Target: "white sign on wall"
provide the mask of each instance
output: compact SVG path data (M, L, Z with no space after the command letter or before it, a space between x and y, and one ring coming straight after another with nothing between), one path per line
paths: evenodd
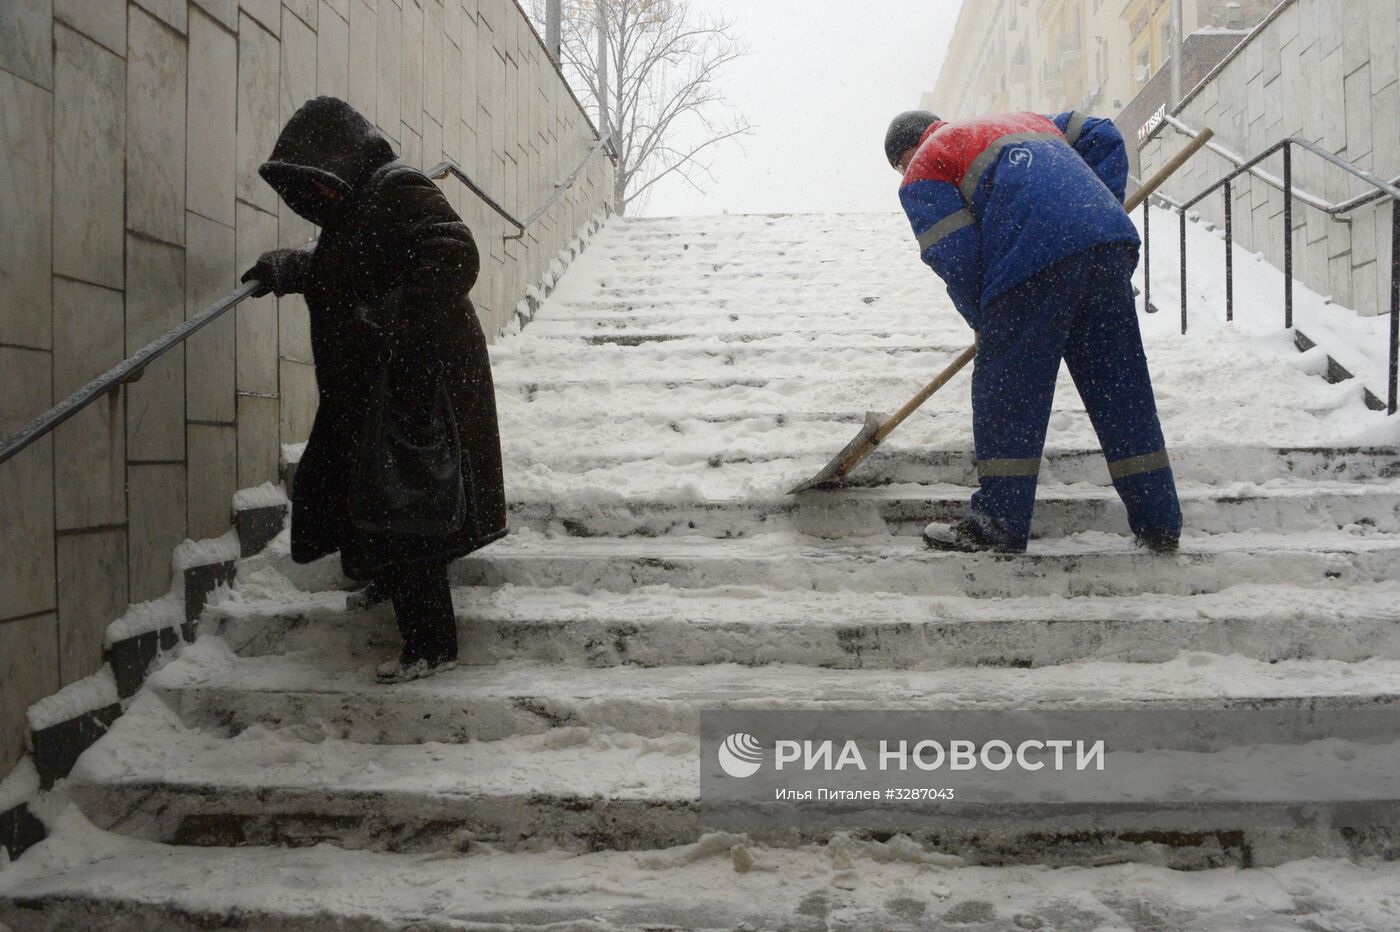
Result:
M1161 125L1165 118L1166 114L1166 104L1164 103L1143 125L1138 132L1138 140L1139 144L1145 141L1157 127Z

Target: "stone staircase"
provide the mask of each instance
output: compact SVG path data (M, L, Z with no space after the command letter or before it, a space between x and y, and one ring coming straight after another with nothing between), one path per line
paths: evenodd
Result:
M1163 418L1181 486L1188 530L1179 556L1159 557L1134 549L1085 416L1066 379L1052 426L1031 553L1020 557L930 554L917 536L924 523L962 514L973 478L966 382L946 388L839 493L783 494L847 442L867 407L895 408L971 339L893 216L779 216L612 221L525 330L494 348L514 533L452 568L465 666L424 682L379 687L372 667L397 644L388 611L348 612L338 564L292 565L285 533L238 564L237 583L205 608L198 641L157 673L39 810L51 836L0 876L0 921L17 929L856 928L1367 928L1385 924L1384 891L1400 881L1390 831L1266 833L1236 808L1195 834L1160 833L1152 811L1135 831L1096 834L1075 824L918 838L815 832L781 842L705 831L697 805L701 709L1195 708L1363 709L1400 702L1400 449L1362 444L1336 426L1366 415L1356 386L1326 384L1285 339L1273 345L1200 324L1186 340L1144 317Z

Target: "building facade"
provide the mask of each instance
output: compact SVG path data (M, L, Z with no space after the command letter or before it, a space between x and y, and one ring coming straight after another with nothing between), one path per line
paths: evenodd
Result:
M1174 113L1187 128L1212 128L1218 144L1247 159L1287 137L1300 137L1387 181L1400 177L1400 3L1394 0L1283 0L1276 11L1185 97ZM1387 312L1391 304L1392 207L1388 198L1334 217L1312 206L1307 198L1295 198L1292 234L1295 278L1310 288L1365 315ZM1284 196L1278 188L1257 177L1241 176L1232 187L1235 241L1280 268L1284 265ZM1293 180L1298 190L1335 205L1374 189L1301 149L1293 157ZM1232 170L1232 163L1210 151L1198 154L1165 184L1164 192L1180 200L1193 196ZM1139 154L1145 174L1153 172L1179 151L1187 138L1170 125L1161 125L1145 139ZM1195 210L1205 221L1224 224L1223 192L1203 200ZM1275 156L1260 167L1276 179L1283 176L1282 158Z
M947 117L1014 110L1053 112L1076 108L1115 118L1169 61L1171 42L1171 0L991 0L964 3L946 60L934 90L923 97L922 106ZM1276 5L1278 0L1185 0L1183 32L1188 35L1205 30L1237 30L1240 39Z

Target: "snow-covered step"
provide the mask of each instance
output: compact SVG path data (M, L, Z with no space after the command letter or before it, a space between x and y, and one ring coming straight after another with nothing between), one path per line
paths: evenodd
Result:
M651 588L622 593L593 592L585 596L570 589L458 589L454 591L463 664L482 666L520 660L591 667L782 663L840 669L936 669L973 666L1027 668L1094 660L1139 663L1165 662L1191 651L1242 656L1265 662L1309 658L1351 662L1371 659L1400 660L1400 585L1389 583L1338 590L1277 584L1233 587L1203 595L1064 599L1059 597L980 600L951 596L906 596L852 592L818 593L733 587L710 590ZM400 641L389 610L347 611L344 592L298 593L279 580L265 590L255 578L241 591L225 593L206 609L201 630L221 636L238 653L251 656L315 649L372 662L394 655Z
M684 270L647 268L640 266L615 266L603 279L604 287L624 287L634 290L659 289L663 288L678 291L724 287L736 288L747 285L751 288L750 276L739 266L728 266L722 262L713 262ZM812 273L799 269L774 269L770 267L762 270L764 277L777 284L779 290L787 283L811 280Z
M597 590L623 592L650 585L696 588L730 585L831 592L845 590L929 595L959 593L974 598L1043 595L1067 596L1161 594L1191 595L1247 583L1276 583L1339 588L1351 585L1400 579L1400 536L1322 531L1305 536L1241 534L1185 535L1179 554L1160 555L1137 549L1129 538L1090 532L1061 540L1034 543L1025 555L936 553L927 549L918 538L882 537L823 543L795 535L771 534L717 544L708 538L616 539L552 539L522 531L453 565L451 575L457 585L575 586L582 592Z
M757 495L713 502L682 499L572 500L552 497L510 502L510 526L558 536L607 537L693 535L729 539L777 530L791 530L830 539L882 532L917 536L930 521L955 521L967 515L969 487L953 485L934 486L902 485L766 498ZM1185 525L1196 533L1213 534L1257 530L1273 533L1363 525L1387 533L1400 533L1400 483L1278 483L1272 485L1220 487L1179 483ZM1039 487L1033 529L1035 536L1061 537L1085 531L1121 533L1127 528L1126 512L1113 489L1105 486L1050 486Z
M699 458L699 451L679 447L667 460L647 460L619 457L544 457L539 461L509 457L507 461L518 466L511 483L511 497L519 502L551 497L561 501L683 500L704 501L727 501L743 495L772 498L784 495L793 485L814 475L830 458L831 454L754 461ZM971 486L971 456L967 457L969 475L961 477L914 452L906 458L903 451L890 449L861 465L849 481L851 488L877 488L890 483L915 484L932 481ZM1109 476L1101 458L1095 455L1057 479L1053 474L1042 473L1047 481L1107 485ZM1237 486L1235 476L1225 464L1203 463L1201 471L1178 471L1187 484ZM1269 473L1243 483L1265 484L1273 480ZM840 493L820 492L813 496Z
M622 333L605 333L594 336L542 341L524 352L533 372L547 372L559 380L588 378L601 368L625 367L631 375L689 376L699 380L727 374L724 369L750 369L766 376L788 375L788 369L810 369L815 365L839 365L852 373L884 371L886 375L926 375L932 379L960 349L897 337L867 346L813 347L778 339L726 340L708 336L697 339L677 332L645 336ZM598 348L598 358L579 359L576 343Z
M394 932L407 928L605 929L634 932L668 929L878 929L896 932L942 929L1088 929L1162 927L1189 930L1296 928L1301 918L1321 929L1381 929L1394 920L1391 892L1400 882L1400 866L1378 860L1356 863L1326 851L1294 863L1243 871L1228 867L1186 873L1147 863L1078 868L963 866L955 859L922 851L901 835L886 841L844 837L828 845L772 849L739 836L713 833L688 846L647 851L576 854L568 851L504 852L482 847L465 854L422 856L346 850L329 845L306 848L188 848L131 839L94 829L72 808L60 816L54 836L0 878L0 920L21 932L62 932L99 927L112 932L140 932L169 926L312 932Z
M633 299L640 290L652 290L664 297L690 298L713 302L718 308L727 308L738 303L753 306L793 307L803 303L810 307L811 297L799 298L785 296L782 289L791 289L795 281L801 281L804 287L823 289L822 301L827 298L827 288L832 299L849 301L869 295L878 282L846 282L840 272L830 271L800 278L783 276L781 280L764 282L767 287L776 290L767 297L755 301L753 293L755 276L735 276L729 280L685 286L682 282L676 287L659 287L649 284L647 276L631 276L599 282L595 293L601 301L619 301Z
M643 461L654 467L657 481L661 482L668 464L703 463L737 493L782 492L816 472L857 433L859 422L841 423L815 416L811 422L788 422L769 417L752 417L725 423L689 419L672 421L663 416L622 418L610 427L626 446L615 449L564 449L537 439L507 441L506 458L546 463L555 471L576 473ZM1217 447L1180 446L1170 450L1175 475L1183 482L1218 485L1263 484L1279 479L1358 482L1400 479L1400 451L1390 448L1320 449L1283 449L1259 446ZM854 487L873 487L894 484L951 484L972 487L977 485L975 455L969 447L917 446L893 440L872 454L847 480ZM1039 479L1044 483L1108 485L1109 475L1103 456L1097 449L1051 449L1046 450ZM816 445L815 437L828 437L824 445L803 450L754 441L753 449L733 450L738 438L720 449L704 450L690 446L689 439L728 434L733 438L759 437L791 424ZM912 438L926 429L923 423L912 418L905 426ZM738 469L746 463L762 466L757 470ZM636 486L639 496L646 496L646 486ZM630 485L615 486L620 495Z
M646 849L696 843L705 832L699 814L698 740L684 733L650 737L578 727L557 727L541 734L470 743L374 744L342 740L312 722L277 729L255 726L233 737L184 725L162 700L147 692L81 760L64 788L97 826L146 840L195 846L276 845L295 847L329 842L348 848L421 853L469 850L482 842L510 851L555 846L585 851ZM941 813L936 830L912 829L912 841L923 847L975 861L1055 863L1105 857L1152 859L1182 867L1248 861L1256 849L1293 852L1335 849L1347 853L1396 844L1383 825L1353 832L1317 826L1295 830L1267 827L1298 804L1245 797L1202 807L1199 752L1187 751L1142 762L1164 789L1161 803L1068 802L1048 788L1038 802L1017 805L1018 820L989 829L986 819L993 811L1005 819L1008 803L970 804ZM790 845L831 840L834 829L813 819L794 830L751 827L755 841ZM1389 749L1354 744L1353 767L1367 773ZM1286 767L1317 752L1302 744L1269 751Z
M96 825L135 837L189 845L311 845L329 841L346 847L418 852L464 850L482 841L507 846L643 849L693 841L699 835L693 804L697 786L696 739L686 734L655 738L567 729L499 741L464 744L373 745L334 739L314 723L277 730L252 728L232 738L184 726L160 698L147 691L80 761L64 787Z
M972 338L972 331L956 317L950 318L939 309L930 310L925 303L910 302L874 295L840 295L819 304L778 304L766 300L757 308L751 303L728 302L722 307L698 298L661 297L649 292L626 299L573 298L556 295L536 316L525 336L586 332L590 329L671 329L720 333L775 329L822 333L873 328L929 336Z
M859 409L871 398L911 396L927 381L919 374L882 371L855 374L819 383L802 374L801 367L768 366L762 369L723 367L733 372L693 375L682 371L671 374L594 369L558 377L548 370L514 377L508 375L496 379L497 392L511 392L537 402L547 398L551 404L567 403L571 394L593 401L602 398L620 398L629 402L635 396L646 396L651 406L664 405L691 411L701 396L711 398L735 391L757 392L758 397L802 406L808 398L822 400L828 409L833 406Z
M422 681L386 687L374 680L374 664L364 658L313 650L282 656L239 657L218 639L211 639L151 677L151 686L188 727L231 737L252 728L303 730L346 741L375 744L494 742L574 727L660 739L676 735L699 736L701 712L717 710L807 710L938 711L954 709L1262 709L1277 710L1360 709L1400 706L1400 661L1369 660L1356 663L1313 660L1267 662L1195 652L1154 664L1087 662L1024 670L961 668L934 670L820 669L786 664L587 668L506 661L487 668L459 668ZM1207 749L1198 733L1169 733L1170 719L1151 736L1152 747ZM1133 736L1112 734L1114 749L1132 748Z
M517 358L535 360L542 354L571 354L580 362L614 353L630 358L641 358L646 354L680 356L692 350L698 353L824 349L833 352L905 350L942 351L956 354L972 343L972 334L943 331L932 333L927 328L899 327L880 321L861 327L837 330L805 328L800 320L793 320L790 328L785 320L770 320L759 326L719 330L666 323L641 329L601 321L584 329L574 325L559 329L543 325L518 342L492 347L493 359L505 365ZM587 347L604 347L598 354L585 351Z
M584 338L585 344L599 347L596 355L580 359L575 347L535 343L534 352L526 352L531 373L547 374L550 381L564 382L596 380L602 373L625 373L629 380L708 380L736 375L771 380L810 373L815 366L825 365L843 368L847 376L870 375L932 379L961 348L892 341L883 346L861 346L842 348L805 347L787 342L768 344L719 341L708 337L695 342L681 335L664 335L668 338L653 340L617 334L598 338Z
M498 406L502 421L503 448L540 446L540 438L529 435L530 429L541 423L576 424L580 430L627 436L638 423L655 426L716 424L713 454L722 457L734 443L742 440L751 420L758 430L772 430L771 424L840 423L840 429L831 428L828 442L837 441L843 446L855 432L850 424L860 425L869 406L846 407L842 399L804 390L792 397L737 387L714 394L682 384L661 394L632 388L616 393L588 388L533 401L530 395L516 392L534 383L527 380L512 386L512 391L498 393ZM903 446L926 442L928 422L937 420L943 432L934 441L939 448L962 443L971 448L971 428L965 412L933 406L914 414L901 429L897 443ZM637 449L638 455L654 455L669 439L647 428L635 438L643 442ZM767 456L781 455L781 448L768 450Z
M511 397L508 403L511 426L517 430L549 425L567 425L585 433L637 438L653 436L659 427L674 433L684 433L708 424L721 424L729 436L755 431L768 431L790 424L811 424L826 437L838 429L855 431L847 425L861 425L864 420L863 412L833 411L763 413L735 409L680 412L663 409L646 409L620 414L614 408L603 405L573 406L567 409L553 409L543 405L535 406ZM527 449L533 438L511 437L512 447ZM916 423L919 419L938 416L936 411L914 413L908 423Z
M877 315L869 309L841 311L824 307L810 315L732 311L720 314L711 311L705 314L648 312L624 304L609 310L594 303L580 308L578 314L560 318L536 319L525 333L531 339L576 339L610 334L645 335L652 333L741 338L757 333L781 333L794 340L817 341L860 340L885 335L890 339L898 337L911 342L922 341L970 344L974 335L965 328L951 327L927 315L891 315L883 311ZM492 346L493 359L498 352L514 350L510 343Z

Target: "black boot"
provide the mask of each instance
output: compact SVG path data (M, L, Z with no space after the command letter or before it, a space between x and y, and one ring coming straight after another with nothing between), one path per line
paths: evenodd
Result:
M1018 546L1007 544L994 538L982 529L976 522L969 518L954 524L934 522L925 527L922 536L927 547L938 551L971 553L986 552L1009 553L1023 553L1026 549L1024 544Z
M381 665L376 674L382 682L400 682L422 678L455 666L458 654L457 631L446 564L405 566L388 584L403 644L398 661Z

